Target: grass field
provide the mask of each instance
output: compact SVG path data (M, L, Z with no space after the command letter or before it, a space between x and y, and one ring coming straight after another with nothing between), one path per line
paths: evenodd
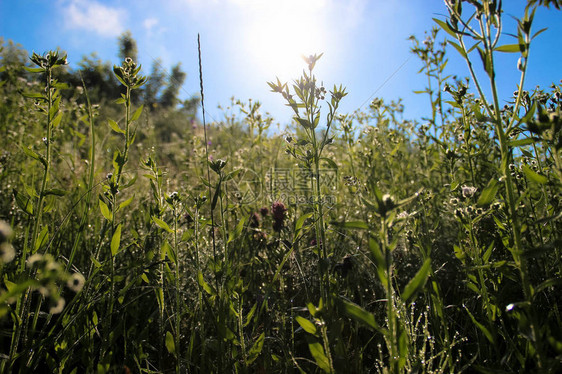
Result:
M404 119L402 103L376 98L365 112L340 113L338 107L348 94L342 85L324 87L313 69L324 61L319 54L305 58L303 75L290 82L271 81L270 88L295 116L281 135L270 131L275 119L260 111L259 101L232 101L222 122L207 123L201 111L203 93L188 100L178 100L178 85L185 77L178 66L167 84L161 71L148 74L126 53L121 65L112 67L86 57L79 69L68 69L63 51L28 55L21 48L2 41L0 81L0 373L196 373L343 373L556 372L562 369L561 271L562 229L562 80L531 92L523 91L535 9L549 2L529 2L527 12L518 20L516 44L499 45L496 37L502 26L501 1L445 1L448 13L422 41L412 36L412 47L429 85L419 93L428 98L428 119ZM520 81L514 82L512 97L497 96L494 58L500 53L519 54ZM443 74L449 53L461 54L469 67L455 78Z

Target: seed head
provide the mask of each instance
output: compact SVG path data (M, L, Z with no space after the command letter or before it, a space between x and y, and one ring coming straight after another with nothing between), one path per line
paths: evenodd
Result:
M67 282L67 285L71 290L75 292L79 292L83 287L85 282L85 279L83 275L79 273L73 273Z

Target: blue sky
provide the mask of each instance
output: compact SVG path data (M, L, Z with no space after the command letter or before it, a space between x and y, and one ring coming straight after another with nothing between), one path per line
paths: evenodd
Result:
M231 96L245 101L251 98L262 102L263 112L268 111L282 124L290 122L291 111L284 104L280 95L271 93L266 83L278 77L283 81L290 81L298 76L305 66L301 54L325 53L316 67L316 75L329 89L335 84L344 84L350 94L342 101L341 111L350 112L367 103L373 94L386 100L402 98L406 108L405 116L415 120L428 113L427 97L411 93L425 88L426 79L417 73L421 64L410 52L411 42L406 39L412 34L423 40L423 33L434 25L431 19L447 12L442 0L164 0L158 2L145 0L0 0L0 37L21 44L27 51L40 53L57 47L68 52L70 65L74 65L85 55L95 51L103 59L118 65L117 39L121 32L130 30L138 44L140 62L145 73L149 74L154 58L161 58L166 69L179 61L188 75L181 94L186 97L199 92L197 52L197 33L201 34L206 107L211 120L221 120L224 114L216 105L229 106ZM562 12L540 7L532 29L548 28L531 46L530 68L526 88L531 89L538 85L545 87L562 79ZM505 100L514 91L518 76L516 55L503 55L499 61L498 76L502 96ZM505 18L504 32L516 32L511 16L521 16L526 2L522 0L508 0L504 2ZM447 74L468 75L464 65L450 46ZM514 43L509 36L504 36L504 44Z

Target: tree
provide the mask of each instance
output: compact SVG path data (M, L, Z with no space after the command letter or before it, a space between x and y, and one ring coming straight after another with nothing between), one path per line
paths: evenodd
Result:
M147 107L151 109L155 109L161 91L165 84L166 75L162 68L162 62L159 58L154 60L152 67L152 70L144 90L144 102Z
M119 58L123 61L126 57L130 57L133 61L137 62L138 55L137 44L130 30L128 30L121 34L118 40L119 52Z
M164 107L174 107L178 104L178 100L179 90L183 84L186 78L186 73L181 70L181 62L172 67L171 73L168 80L167 85L161 96L160 100L160 104Z

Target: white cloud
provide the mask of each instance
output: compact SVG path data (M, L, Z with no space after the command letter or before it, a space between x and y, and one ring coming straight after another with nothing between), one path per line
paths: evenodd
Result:
M158 24L158 19L154 18L148 18L143 21L143 27L148 31L146 32L150 32L153 28L155 26Z
M81 29L94 32L105 37L114 37L122 33L124 29L123 24L126 18L127 14L124 9L110 7L99 3L95 1L77 0L70 0L72 1L63 3L63 14L67 26L73 29Z

